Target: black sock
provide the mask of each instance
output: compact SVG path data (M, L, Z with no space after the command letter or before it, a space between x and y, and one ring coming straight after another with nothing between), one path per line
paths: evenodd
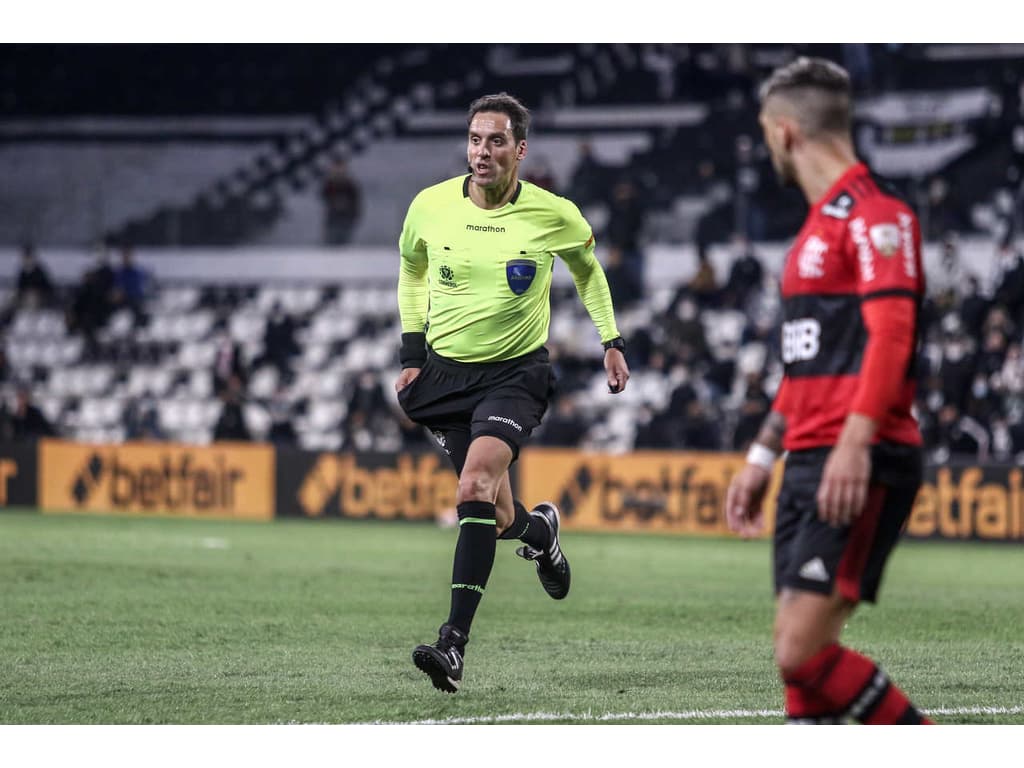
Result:
M457 505L460 529L454 557L450 613L448 622L468 635L472 621L484 591L495 558L496 544L495 530L496 520L495 504L489 502L469 501Z
M536 549L544 549L550 544L550 530L545 524L533 518L522 503L518 500L514 500L515 517L511 525L503 532L499 538L506 539L517 539Z

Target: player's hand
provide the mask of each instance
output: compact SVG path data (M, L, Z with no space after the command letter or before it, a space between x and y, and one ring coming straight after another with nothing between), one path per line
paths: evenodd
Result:
M396 393L399 392L409 385L419 374L421 370L420 368L405 368L400 373L395 383L395 389Z
M609 392L617 394L623 391L630 376L628 367L623 354L619 349L612 348L605 351L604 364L606 370Z
M726 518L729 529L746 539L757 536L763 531L763 503L771 475L768 470L754 464L746 463L739 473L734 476L727 490L725 508Z
M866 503L871 472L870 447L866 444L848 443L840 440L828 456L816 496L819 519L835 527L850 525L861 513Z

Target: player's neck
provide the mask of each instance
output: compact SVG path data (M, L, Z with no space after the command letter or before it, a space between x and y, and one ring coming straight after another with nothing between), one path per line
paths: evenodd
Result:
M825 143L817 143L808 147L803 154L794 159L797 165L797 175L799 185L810 205L815 205L849 169L860 162L850 144L841 140Z
M518 173L513 173L506 186L482 187L471 180L469 186L469 197L474 204L481 208L491 210L502 207L511 200L518 185Z

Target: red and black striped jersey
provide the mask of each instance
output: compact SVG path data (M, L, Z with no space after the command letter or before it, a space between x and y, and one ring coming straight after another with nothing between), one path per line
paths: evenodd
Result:
M783 304L782 353L785 373L773 406L786 420L784 447L789 450L835 445L849 412L862 413L878 422L875 440L921 445L921 434L911 411L915 391L914 358L916 354L918 311L925 290L918 219L906 203L880 188L864 164L857 164L845 172L811 210L784 262L781 291Z

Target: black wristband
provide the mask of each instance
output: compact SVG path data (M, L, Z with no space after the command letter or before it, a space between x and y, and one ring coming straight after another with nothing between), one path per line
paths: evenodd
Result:
M401 368L422 368L426 360L426 346L425 333L421 332L402 333L402 341L399 355Z
M617 349L624 353L625 347L625 343L623 338L620 336L602 343L605 351L612 349Z

